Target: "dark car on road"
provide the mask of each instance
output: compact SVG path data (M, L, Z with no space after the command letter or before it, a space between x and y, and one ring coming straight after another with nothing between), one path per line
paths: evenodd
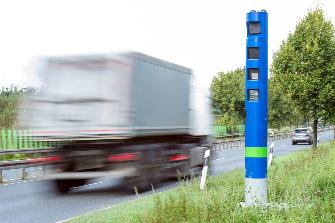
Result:
M292 134L292 145L294 145L298 143L308 143L309 145L313 144L312 131L308 128L298 128L294 130Z

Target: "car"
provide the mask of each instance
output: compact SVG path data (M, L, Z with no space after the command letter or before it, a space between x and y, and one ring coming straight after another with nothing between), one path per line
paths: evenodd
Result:
M294 145L298 143L308 143L309 145L313 144L313 140L312 131L310 128L296 128L292 133L292 145Z
M272 129L268 129L268 135L273 136L275 133L276 132Z

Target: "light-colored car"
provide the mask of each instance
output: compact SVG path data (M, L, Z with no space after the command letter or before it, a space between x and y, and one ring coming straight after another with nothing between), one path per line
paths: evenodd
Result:
M310 146L313 142L312 132L310 128L298 128L294 130L292 134L292 145L294 145L298 143L308 143Z
M268 135L273 136L275 133L276 132L272 129L268 129Z

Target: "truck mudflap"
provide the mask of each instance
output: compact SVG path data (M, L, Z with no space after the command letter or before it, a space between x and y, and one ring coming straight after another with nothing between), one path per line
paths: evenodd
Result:
M130 167L122 169L107 171L95 171L75 172L70 172L50 173L46 175L46 179L54 180L59 179L83 179L104 178L116 178L128 176L132 176L136 174L136 168L134 167Z

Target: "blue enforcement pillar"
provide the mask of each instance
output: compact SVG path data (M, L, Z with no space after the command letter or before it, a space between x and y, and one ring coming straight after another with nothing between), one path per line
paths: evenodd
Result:
M267 206L267 119L268 107L267 103L268 83L268 15L265 10L257 11L254 10L247 13L247 19L246 23L247 27L246 66L246 72L245 79L246 86L245 97L246 117L245 140L245 206Z

